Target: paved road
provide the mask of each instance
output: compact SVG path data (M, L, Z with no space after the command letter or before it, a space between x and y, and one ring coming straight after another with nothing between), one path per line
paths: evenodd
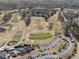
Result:
M43 56L34 58L36 59L40 59L51 58L49 57L53 58L51 57L57 58L55 57L59 58L57 57L62 57L66 55L70 55L72 52L74 48L74 46L71 42L69 38L66 38L69 44L68 48L67 46L66 48L67 49L65 49L59 53L55 55L51 54L53 53L48 50L43 52L43 53L48 54L52 53L50 54L52 55ZM58 43L56 43L51 44L54 45ZM47 46L48 48L50 47L48 46ZM51 45L50 44L50 46L51 46Z

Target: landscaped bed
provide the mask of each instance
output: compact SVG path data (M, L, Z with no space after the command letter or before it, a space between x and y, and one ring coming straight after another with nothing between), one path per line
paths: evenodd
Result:
M52 34L50 33L36 33L34 34L30 34L30 35L29 39L38 40L47 39L52 38Z

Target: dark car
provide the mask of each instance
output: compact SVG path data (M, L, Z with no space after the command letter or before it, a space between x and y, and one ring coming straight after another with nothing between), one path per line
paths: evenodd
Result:
M14 52L10 52L10 56L14 57L18 57L17 56Z
M23 46L21 45L13 47L16 49L17 48L23 48Z

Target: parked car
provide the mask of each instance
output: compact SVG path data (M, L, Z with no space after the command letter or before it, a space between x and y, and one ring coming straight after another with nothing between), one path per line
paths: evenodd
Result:
M10 52L10 56L14 57L18 57L17 56L14 52Z

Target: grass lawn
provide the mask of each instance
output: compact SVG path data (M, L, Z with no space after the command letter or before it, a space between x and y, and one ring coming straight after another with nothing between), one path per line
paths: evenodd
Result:
M17 16L13 16L15 17L11 20L13 23L18 23L19 21L19 20Z
M16 41L20 40L22 37L22 33L23 32L19 31L18 32L17 31L13 37L13 39L16 39Z
M41 30L45 28L41 25L39 24L38 23L36 27L38 30Z
M35 34L30 34L30 35L29 39L38 40L48 39L52 37L52 34L50 33L37 33Z

